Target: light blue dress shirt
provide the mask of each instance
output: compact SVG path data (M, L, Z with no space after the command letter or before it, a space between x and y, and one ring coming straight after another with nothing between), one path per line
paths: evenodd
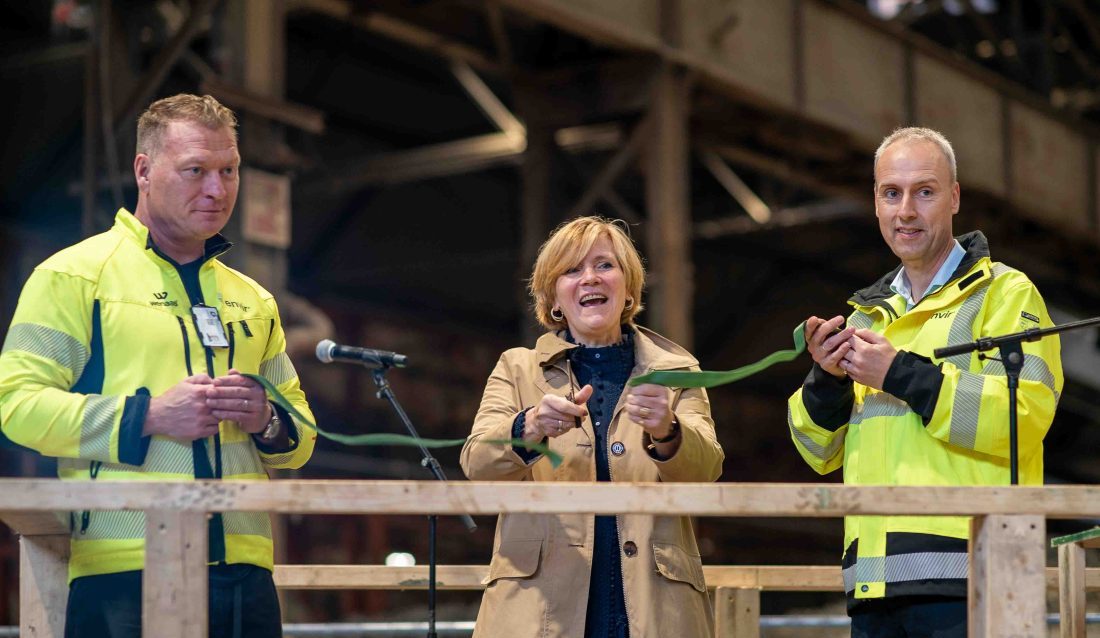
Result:
M965 256L966 252L958 241L954 239L954 247L931 281L922 298L931 294L948 283L950 278ZM916 304L913 298L911 285L905 269L903 266L890 285L892 291L902 296L906 301L906 311L911 310Z

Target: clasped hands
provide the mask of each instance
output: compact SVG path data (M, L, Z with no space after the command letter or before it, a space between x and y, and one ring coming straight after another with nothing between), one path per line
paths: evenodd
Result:
M570 398L550 394L544 395L537 405L526 412L523 437L525 441L536 442L548 437L554 438L570 431L580 419L588 415L586 404L594 391L591 385L586 385ZM655 384L643 384L625 389L627 396L625 408L630 419L641 426L655 439L665 438L671 433L674 416L671 407L669 389Z
M171 437L185 442L212 436L218 432L219 421L235 421L243 432L254 434L262 432L271 418L271 407L267 400L263 387L253 380L241 375L237 370L231 369L226 375L214 378L204 374L196 375L186 378L151 400L143 428L143 435L158 434Z
M812 316L806 321L804 329L807 347L813 360L825 371L838 378L848 377L861 384L882 391L885 378L897 352L885 337L868 329L857 329L853 327L843 327L846 319L839 315L827 320Z

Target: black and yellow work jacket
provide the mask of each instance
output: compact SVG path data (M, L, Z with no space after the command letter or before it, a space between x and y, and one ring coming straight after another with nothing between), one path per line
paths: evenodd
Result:
M34 270L23 290L0 356L0 428L11 441L58 459L59 477L68 481L103 480L268 479L266 468L300 468L312 454L315 433L281 413L291 428L289 448L263 449L233 422L221 422L218 435L190 443L163 436L141 436L149 401L193 374L224 375L230 368L266 376L303 414L311 415L294 368L285 351L285 340L274 298L258 284L216 259L230 246L220 235L209 240L197 276L183 277L183 269L156 249L145 226L126 210L119 210L114 227L51 256ZM145 518L143 512L72 512L71 577L136 570L144 567ZM266 513L226 513L213 516L210 522L210 560L214 563L246 563L272 569L273 557L270 521ZM190 310L198 302L217 309L230 344L227 348L203 347Z
M985 237L978 231L957 238L967 253L947 284L927 295L906 312L906 300L890 288L898 269L851 297L848 325L872 330L886 337L898 352L887 374L881 391L828 374L816 364L802 387L788 401L788 423L799 454L822 475L842 467L846 485L919 485L936 486L1003 485L1009 484L1008 388L1002 363L970 353L941 360L932 359L933 349L1052 324L1039 292L1025 274L990 259ZM865 599L910 595L967 596L969 518L922 516L850 516L845 519L843 574L850 607ZM1043 440L1054 416L1063 381L1058 337L1023 344L1024 363L1019 390L1019 475L1021 484L1043 483Z

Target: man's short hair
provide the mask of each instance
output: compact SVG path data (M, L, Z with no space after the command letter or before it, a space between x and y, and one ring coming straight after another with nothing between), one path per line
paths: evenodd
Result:
M896 129L882 141L875 153L874 166L877 173L877 166L880 158L887 148L898 142L928 141L937 145L948 162L952 183L957 182L957 168L955 155L951 144L944 135L933 129L921 127L906 127Z
M195 122L212 129L229 128L236 142L237 119L233 112L209 95L178 94L152 102L148 109L138 118L136 152L151 157L159 150L164 132L171 122L184 121Z

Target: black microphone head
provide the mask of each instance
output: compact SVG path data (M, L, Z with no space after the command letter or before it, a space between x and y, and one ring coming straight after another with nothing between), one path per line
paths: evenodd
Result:
M319 360L324 363L331 363L333 360L332 353L336 345L332 340L326 339L318 342L316 349L316 355Z

